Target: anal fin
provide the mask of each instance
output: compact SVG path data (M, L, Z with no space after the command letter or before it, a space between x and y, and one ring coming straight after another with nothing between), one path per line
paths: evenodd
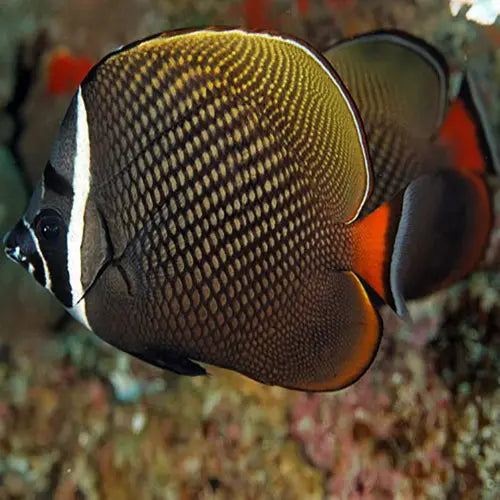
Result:
M341 389L355 382L370 366L377 352L382 333L382 325L378 313L373 306L366 291L358 277L352 272L342 272L330 271L316 277L308 284L303 310L297 312L303 316L302 325L287 333L288 339L299 334L304 339L303 346L304 353L298 378L292 382L283 381L280 385L307 391L329 391Z

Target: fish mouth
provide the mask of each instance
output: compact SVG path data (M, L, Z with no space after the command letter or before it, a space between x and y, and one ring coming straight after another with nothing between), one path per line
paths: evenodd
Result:
M26 255L22 252L20 246L17 242L15 237L14 230L13 230L4 235L2 241L6 257L10 260L21 265L26 268L28 267L28 259Z
M44 262L43 257L37 246L33 232L24 218L16 224L12 230L3 237L4 252L8 259L20 265L26 270L43 286L51 290L50 285L50 278L48 269Z

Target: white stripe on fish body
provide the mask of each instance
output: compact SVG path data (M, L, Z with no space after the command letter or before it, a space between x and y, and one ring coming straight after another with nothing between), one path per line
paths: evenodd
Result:
M82 279L81 250L84 232L84 218L90 186L90 143L86 109L82 94L82 90L80 85L77 94L76 119L75 156L73 166L73 177L72 181L73 197L67 237L67 259L69 282L72 295L72 307L68 309L71 315L89 329L91 329L87 318Z
M79 322L89 330L92 330L88 321L86 310L86 305L85 298L83 298L72 307L67 309L73 318Z

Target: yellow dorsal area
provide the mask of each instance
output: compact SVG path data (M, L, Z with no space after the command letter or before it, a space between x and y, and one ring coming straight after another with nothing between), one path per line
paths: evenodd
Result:
M234 103L235 108L243 107L258 117L259 132L262 140L256 144L264 151L268 144L278 140L296 169L301 169L311 185L313 194L327 210L332 223L350 223L357 217L370 191L371 176L363 129L355 107L345 88L327 61L302 42L283 36L234 30L207 29L196 31L166 33L117 52L100 64L106 65L116 63L118 58L125 69L134 58L148 61L136 73L131 85L144 88L146 97L167 82L170 98L176 99L176 89L181 95L187 87L195 88L185 106L205 106L210 134L210 121L227 119L217 113L221 104ZM234 148L239 148L245 154L245 126L235 140ZM148 66L160 64L160 70L156 69L152 80L148 80ZM279 158L270 156L266 161L279 162ZM199 88L195 87L201 81L205 83Z

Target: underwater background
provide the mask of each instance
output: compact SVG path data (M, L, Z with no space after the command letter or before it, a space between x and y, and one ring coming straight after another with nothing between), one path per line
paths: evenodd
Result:
M413 324L405 326L387 312L385 336L374 364L356 384L337 393L307 394L258 384L232 372L210 367L210 377L187 378L161 371L108 346L67 317L60 306L27 273L0 254L0 499L140 499L243 498L327 499L500 498L500 233L495 231L482 269L465 282L410 306ZM189 26L232 25L281 30L299 36L320 49L340 38L379 28L399 28L424 38L441 49L454 71L467 67L475 76L497 138L500 128L500 24L481 25L469 19L473 12L444 0L41 0L0 0L0 235L4 234L22 213L34 183L41 175L58 127L74 90L94 62L119 45L160 31ZM476 6L500 9L495 0L478 0Z

